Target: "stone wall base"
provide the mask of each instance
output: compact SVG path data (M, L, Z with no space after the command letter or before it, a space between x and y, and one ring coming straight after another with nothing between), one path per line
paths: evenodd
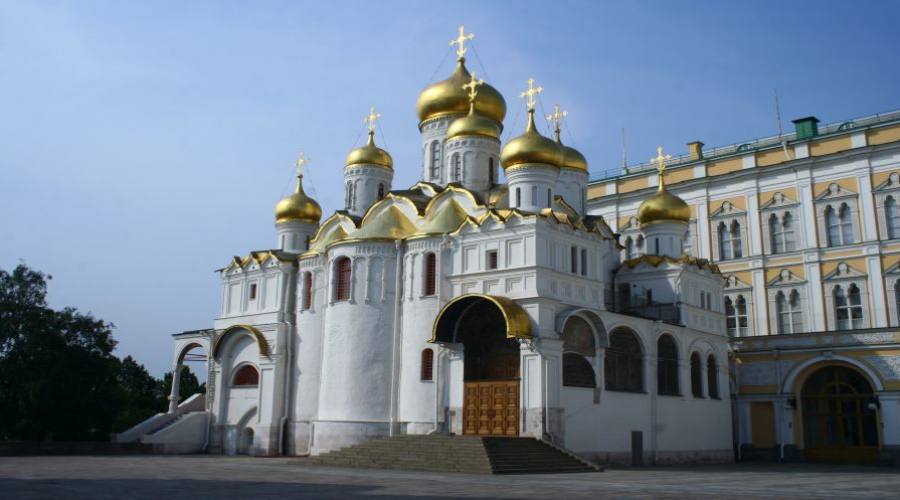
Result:
M673 451L643 452L643 465L674 465L697 464L734 463L734 452L730 449L725 450L693 450ZM632 465L631 461L632 457L630 451L626 452L581 452L577 454L600 464L621 465Z

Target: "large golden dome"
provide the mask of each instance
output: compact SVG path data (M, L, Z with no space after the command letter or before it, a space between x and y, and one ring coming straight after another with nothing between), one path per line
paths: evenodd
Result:
M476 113L474 109L474 104L470 103L469 112L466 116L457 119L453 121L448 129L447 139L451 139L459 136L480 136L500 140L501 130L496 121Z
M532 163L547 164L559 167L563 160L563 150L558 143L540 134L537 130L534 123L534 109L528 111L528 121L525 133L509 141L503 148L501 154L501 163L505 169L521 164Z
M462 85L470 82L471 76L464 63L466 59L460 58L452 75L447 79L430 85L421 92L417 100L416 109L420 122L437 117L455 114L465 114L469 107L469 98ZM498 91L487 83L479 88L475 103L475 113L491 119L502 125L506 113L506 104L504 99Z
M368 135L368 140L366 145L351 151L348 155L345 162L345 166L350 166L360 164L376 165L391 169L393 164L392 158L389 153L375 145L374 140L374 131L370 131Z
M297 186L295 192L289 196L284 198L277 203L275 209L276 223L280 223L292 221L301 221L318 224L322 215L322 211L320 206L316 201L305 194L302 185L302 177L298 176Z
M562 144L559 129L557 126L556 135L556 141L563 150L563 157L561 167L581 170L587 172L588 170L588 164L586 159L577 149Z
M643 225L661 221L671 221L689 223L691 212L687 203L679 197L668 192L665 188L662 176L660 174L659 187L656 193L642 202L638 209L637 215L640 222Z

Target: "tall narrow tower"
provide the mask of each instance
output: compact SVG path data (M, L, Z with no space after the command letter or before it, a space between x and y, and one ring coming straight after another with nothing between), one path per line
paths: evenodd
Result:
M645 241L645 253L653 255L666 256L674 258L680 257L683 252L684 239L686 235L691 213L690 208L684 200L677 196L668 192L665 186L664 177L666 161L672 158L668 155L663 155L663 150L661 146L657 150L657 157L651 160L658 164L658 188L656 193L642 202L638 209L638 216Z
M308 250L308 242L317 231L322 214L321 206L304 192L302 182L304 167L309 160L301 153L296 163L297 173L297 181L295 192L279 201L275 206L276 229L278 236L278 248L287 252L301 253Z
M483 80L478 80L473 72L469 83L462 86L469 91L469 110L468 114L453 121L447 131L446 154L448 160L446 182L457 182L467 189L485 194L492 188L497 179L498 161L500 150L500 126L493 120L475 112L475 101L480 87L484 84Z
M345 208L349 214L361 218L373 204L384 197L390 191L393 176L392 159L389 153L375 145L374 137L376 122L381 116L373 106L365 119L368 129L368 139L366 145L355 149L349 153L345 162L344 174L345 180Z

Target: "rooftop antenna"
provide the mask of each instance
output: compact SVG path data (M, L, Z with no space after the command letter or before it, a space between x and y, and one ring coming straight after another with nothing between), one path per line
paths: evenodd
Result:
M785 138L783 133L782 122L779 99L777 89L774 89L774 100L777 124L780 142L786 159L789 160L791 159L787 148L787 142Z
M627 170L627 161L626 148L625 133L625 129L623 126L621 129L622 163L622 168Z

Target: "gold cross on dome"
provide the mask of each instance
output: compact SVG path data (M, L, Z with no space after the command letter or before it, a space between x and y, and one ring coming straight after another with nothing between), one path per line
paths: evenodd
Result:
M460 25L458 29L459 33L458 37L450 41L450 46L458 45L456 52L459 59L462 59L467 51L465 47L465 42L474 39L475 35L474 33L464 34L464 26Z
M546 119L554 124L554 129L558 139L561 128L560 126L562 119L566 117L568 113L564 109L563 111L557 103L554 107L554 112L546 116Z
M364 123L367 124L368 129L369 133L374 133L375 129L375 121L381 118L381 114L376 112L374 105L371 106L369 115L364 118Z
M656 163L659 174L663 175L665 168L665 163L673 158L670 154L663 155L663 150L662 146L658 146L657 151L657 155L655 158L651 158L650 161L652 163Z
M298 156L296 163L296 172L298 177L302 177L304 169L306 164L309 163L310 159L306 157L304 153L301 151Z
M477 78L475 72L471 72L471 77L469 83L462 85L463 89L468 90L468 94L470 101L474 101L477 95L478 91L478 87L484 83L484 81Z
M543 91L542 86L534 87L534 79L529 77L528 82L528 90L521 92L520 97L521 98L525 99L528 111L533 111L536 103L536 96Z

